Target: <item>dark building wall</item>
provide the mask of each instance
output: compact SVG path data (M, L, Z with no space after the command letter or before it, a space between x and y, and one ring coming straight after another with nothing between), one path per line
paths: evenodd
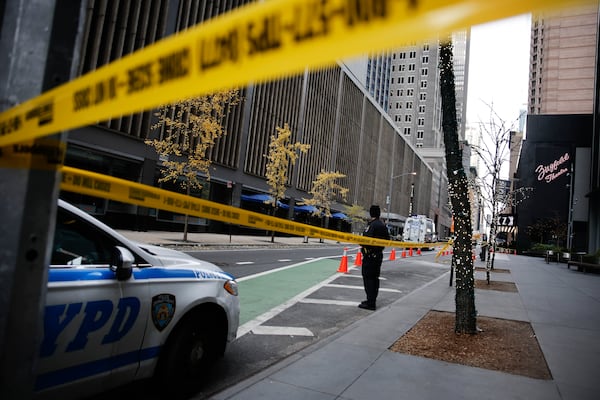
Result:
M288 123L294 135L292 140L310 144L311 149L300 157L289 173L289 187L285 195L298 201L307 196L313 181L322 170L341 172L347 176L341 184L350 190L347 200L337 199L336 211L342 211L343 204L357 204L367 209L372 204L378 204L385 208L392 173L396 175L417 170L417 177L407 176L395 180L391 212L405 214L408 209L408 189L413 178L416 184L414 203L419 213L429 214L432 171L397 130L389 118L342 67L335 65L329 68L308 71L300 75L240 88L243 102L234 108L223 122L228 134L220 139L211 152L212 167L211 180L193 194L202 198L243 207L250 206L241 201L242 194L269 192L265 178L268 144L277 127ZM155 0L142 7L135 2L118 5L110 2L91 3L84 28L83 55L78 70L81 74L88 72L169 35L249 2L245 1L190 0L174 1ZM160 137L161 132L152 128L155 118L152 110L134 115L125 115L69 132L66 164L172 190L178 190L177 185L158 184L160 161L154 150L143 141ZM182 217L165 212L63 192L61 196L119 228L142 229L178 229ZM191 231L220 229L217 223L192 218Z
M540 242L556 244L566 248L569 217L569 207L571 183L577 181L571 177L571 168L574 174L589 174L589 165L578 165L579 171L574 167L577 163L577 149L590 148L592 136L592 115L530 115L527 120L526 138L523 145L516 175L518 187L533 187L533 193L525 200L516 206L519 232L517 241L520 248L527 249L531 244ZM587 224L581 221L574 225L574 238L573 247L581 248L586 246ZM562 224L564 229L555 235L549 229L532 237L528 233L528 227L544 224L548 227ZM585 180L580 184L588 184Z

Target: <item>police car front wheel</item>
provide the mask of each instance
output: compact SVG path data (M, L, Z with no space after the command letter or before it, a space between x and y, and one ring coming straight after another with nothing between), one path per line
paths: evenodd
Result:
M169 382L174 385L170 386L171 389L180 392L187 392L195 389L202 383L202 379L208 372L210 367L218 357L218 340L214 331L208 326L203 326L197 318L187 318L174 331L164 349L164 355L161 359L158 372L160 376L160 381Z

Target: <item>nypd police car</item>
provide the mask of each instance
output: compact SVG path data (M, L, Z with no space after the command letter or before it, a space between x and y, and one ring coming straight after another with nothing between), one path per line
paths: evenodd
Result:
M239 304L236 280L214 265L173 250L132 242L78 208L59 199L51 262L49 270L42 338L36 371L35 390L39 398L68 398L92 395L138 379L151 378L172 390L187 390L202 380L203 371L223 353L228 343L235 339L239 321Z

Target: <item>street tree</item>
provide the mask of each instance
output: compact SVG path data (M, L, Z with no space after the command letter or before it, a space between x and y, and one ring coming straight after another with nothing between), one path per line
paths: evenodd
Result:
M533 188L527 187L511 190L509 182L501 179L501 173L504 165L510 161L511 133L516 130L517 120L507 123L494 110L493 105L487 104L490 114L487 122L479 122L479 140L471 146L472 151L476 154L483 166L482 170L473 185L478 192L485 210L491 212L489 223L488 248L492 250L486 260L486 273L488 285L490 280L490 272L493 268L496 251L496 238L499 231L499 216L508 207L513 207L528 197Z
M275 216L278 207L278 203L285 198L285 192L288 182L288 173L290 169L295 163L300 153L305 153L310 149L310 145L298 142L292 143L291 141L292 133L287 123L285 123L283 128L276 126L276 135L271 135L269 146L269 152L265 156L268 160L266 167L266 176L269 187L270 199L265 202L271 205L273 212ZM274 236L275 232L273 230L271 240L274 243Z
M567 240L567 235L568 223L556 216L553 217L537 219L530 225L526 227L526 232L532 239L537 240L537 243L542 244L553 243L559 250L561 240L563 240L565 244Z
M345 205L344 208L344 212L352 224L353 229L356 224L362 224L361 231L365 224L367 212L364 207L357 204L352 204L351 206Z
M302 204L316 207L312 214L322 217L322 227L328 227L328 222L331 215L331 206L336 199L346 200L346 196L349 190L340 184L339 181L347 176L339 172L325 171L323 169L312 183L312 188L309 193L313 197L309 199L302 198Z
M235 89L217 92L209 95L178 101L172 104L161 106L155 114L158 120L155 124L151 126L151 130L158 131L158 138L148 139L144 142L155 149L161 160L161 176L158 183L173 182L180 185L189 196L192 189L201 189L203 185L203 180L210 181L211 151L218 139L227 134L223 125L224 119L229 113L233 107L239 104L241 100L239 90ZM187 241L189 215L185 214L183 240Z
M456 112L456 101L453 64L452 41L449 39L440 45L440 88L442 100L442 124L444 139L449 193L454 221L455 237L453 245L452 268L456 271L455 320L455 333L477 334L476 313L474 294L474 277L471 242L472 231L468 181L462 162L462 151L459 145L458 130Z

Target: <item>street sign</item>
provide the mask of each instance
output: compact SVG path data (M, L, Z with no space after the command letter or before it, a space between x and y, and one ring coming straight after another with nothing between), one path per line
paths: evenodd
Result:
M509 227L515 226L516 222L516 215L508 214L500 214L498 218L498 225L501 226L511 226Z

